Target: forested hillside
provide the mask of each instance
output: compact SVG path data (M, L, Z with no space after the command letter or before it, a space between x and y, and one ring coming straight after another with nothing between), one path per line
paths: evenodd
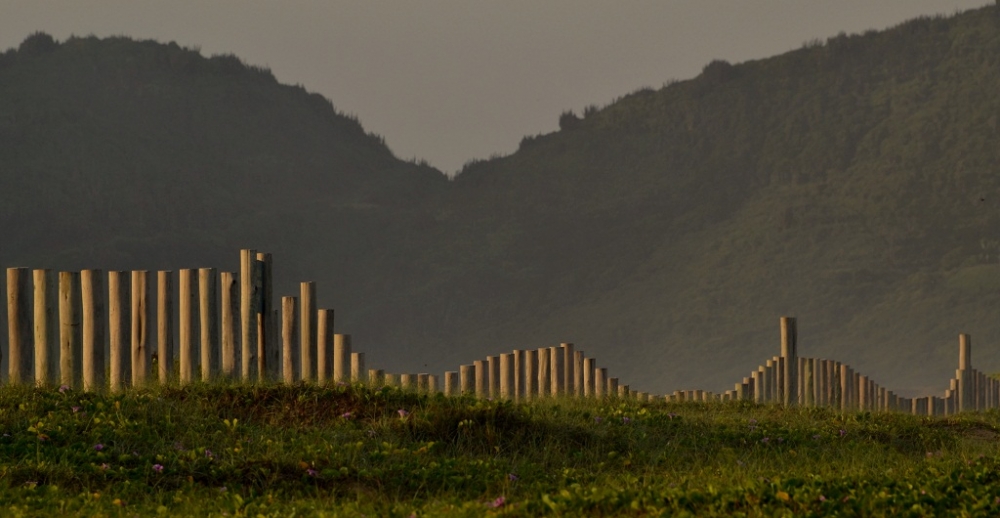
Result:
M954 366L958 331L973 333L977 367L1000 371L1000 210L1000 94L1000 14L994 6L945 18L916 19L887 31L833 37L772 58L737 64L713 61L694 79L634 92L603 107L562 114L558 133L525 137L516 154L468 164L453 182L429 167L397 160L383 143L318 95L278 83L268 71L246 66L233 56L207 58L173 44L79 37L60 43L38 34L0 56L0 256L3 265L121 268L234 267L237 247L274 251L280 288L287 292L300 280L318 280L321 304L337 308L337 331L351 333L372 362L391 370L438 371L506 350L572 341L637 389L660 391L695 386L721 391L777 351L779 315L799 316L800 354L843 359L894 389L941 389Z

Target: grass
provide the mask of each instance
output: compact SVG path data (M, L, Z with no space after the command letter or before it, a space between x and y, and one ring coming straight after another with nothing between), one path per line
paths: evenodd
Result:
M90 516L496 516L823 515L995 515L1000 512L1000 453L997 446L999 415L994 412L941 419L896 414L836 413L821 409L788 409L750 404L665 404L610 399L601 401L549 400L526 404L424 395L359 385L313 386L200 384L186 387L156 387L112 395L46 388L0 387L0 514L7 516L85 515Z

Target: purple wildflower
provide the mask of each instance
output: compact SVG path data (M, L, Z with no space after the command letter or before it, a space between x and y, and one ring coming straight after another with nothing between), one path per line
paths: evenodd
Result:
M213 459L214 459L214 453L210 450L209 449L205 449L204 453L206 457L206 458Z
M397 412L401 418L406 418L409 414L409 412L404 409L399 409Z
M225 493L227 491L227 487L226 486L222 486L217 490L221 493Z
M497 508L501 507L505 505L505 499L502 495L488 505L492 508Z
M512 473L509 473L508 476L508 480L512 482L515 482L519 480L519 478L516 474Z
M64 393L71 388L67 385L61 385L58 390L59 390L60 393Z
M104 445L100 443L96 444L93 447L95 451L101 451L104 449Z
M111 467L106 463L102 463L100 467L101 470L104 471L108 470Z
M310 468L306 470L307 475L311 477L317 477L319 473L316 469Z
M624 424L629 424L631 421L629 417L623 417L622 419Z
M842 429L839 430L839 435L842 437L846 435L846 430Z
M599 424L602 420L603 419L599 416L595 416L594 419L595 424Z
M152 469L158 473L160 473L163 471L164 467L163 465L159 464L154 464L152 467Z
M72 406L71 409L73 413L76 413L80 411L82 407L78 406Z
M344 412L340 417L345 419L349 419L352 417L352 413L350 412Z
M770 439L769 437L765 437L761 439L761 442L766 444L769 443Z
M668 418L673 419L675 416L676 418L678 414L674 413L675 412L671 412L668 414Z
M819 497L819 501L821 502L825 502L826 501L826 497L824 495L820 495Z

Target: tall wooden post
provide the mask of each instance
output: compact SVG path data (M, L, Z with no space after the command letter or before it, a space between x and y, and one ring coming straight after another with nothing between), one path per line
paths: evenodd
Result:
M486 361L478 360L474 360L475 378L475 394L477 398L486 398L488 394Z
M585 395L584 382L584 358L585 356L583 351L576 350L573 355L574 357L573 361L574 365L574 380L573 384L575 393L578 397L582 397Z
M559 345L563 355L562 363L563 367L563 380L562 384L563 390L563 395L576 396L574 383L575 379L575 369L574 344L570 343L563 343Z
M82 344L82 367L83 389L86 391L103 390L105 382L105 357L104 353L105 335L105 314L103 276L102 270L82 270L81 275L81 289L83 325L82 330L83 337Z
M524 371L525 351L517 349L513 351L513 363L514 383L513 392L514 390L514 400L524 400L525 384Z
M27 384L33 382L33 352L31 315L32 311L29 302L29 277L31 273L28 268L7 268L7 293L9 380L11 384Z
M515 395L514 386L514 371L513 367L514 359L512 353L505 353L500 355L499 359L500 383L500 397L507 399L514 399Z
M332 377L332 362L333 358L332 341L334 318L334 310L328 309L319 309L317 315L317 332L316 379L317 383L322 384L327 383Z
M214 380L219 375L219 348L218 293L217 268L201 268L199 272L199 283L200 337L201 367L201 378L206 381Z
M279 358L281 349L280 342L280 333L276 322L280 319L281 309L274 306L273 298L273 261L271 253L257 252L255 266L260 272L260 300L257 312L257 371L262 379L279 379L281 375L281 368Z
M236 316L239 312L240 301L236 276L231 272L221 272L220 276L221 312L221 327L220 331L221 351L221 367L222 375L232 380L238 379L241 373L242 362L241 357L242 350L238 345L238 329Z
M242 249L240 260L240 282L241 286L240 295L241 323L241 375L244 382L249 383L257 380L259 364L258 349L258 316L261 304L262 274L260 263L256 258L256 251L249 249Z
M459 388L459 373L456 371L446 371L444 377L444 388L443 392L445 396L449 397L457 395Z
M313 381L316 377L316 361L317 357L316 350L317 324L316 284L312 281L300 282L300 297L301 302L300 317L301 326L300 341L300 358L301 364L300 369L302 380ZM346 374L342 371L336 381L346 381ZM344 367L350 366L347 362Z
M37 385L50 385L57 381L59 377L58 360L59 356L58 341L58 317L55 308L58 298L58 284L54 271L46 269L37 269L33 271L34 299L34 342L35 380Z
M291 384L295 382L296 378L295 366L296 364L295 357L298 353L299 347L297 332L298 332L298 322L297 297L291 296L284 296L282 299L282 350L283 354L282 358L283 362L282 369L284 383Z
M60 316L60 376L62 384L70 387L79 386L82 376L82 369L81 358L82 354L81 335L81 316L80 277L79 272L60 272L59 298Z
M590 397L594 396L594 360L591 358L584 358L583 363L583 381L584 397Z
M157 271L157 371L159 382L164 385L169 382L173 372L174 338L173 331L173 292L172 271Z
M530 399L538 397L538 359L537 350L524 350L525 357L524 364L524 380L525 386L524 395L525 399Z
M496 398L500 397L500 381L499 356L488 356L487 361L489 372L489 398Z
M109 351L110 360L109 379L109 387L111 391L116 392L121 390L131 381L130 324L129 282L124 271L108 271L108 278Z
M549 348L543 348L545 347L537 349L538 359L538 396L543 397L550 394L551 386L551 372L550 361L551 357Z
M958 384L958 390L959 412L974 410L975 406L974 383L974 378L971 373L972 369L971 358L971 339L970 335L964 333L959 335L959 367L957 372Z
M549 347L550 359L550 370L551 394L555 397L560 397L565 395L565 386L564 351L559 347Z
M797 342L797 330L796 319L791 317L780 317L781 337L781 355L784 359L783 368L783 393L784 399L783 404L786 406L791 406L798 403L798 390L797 369L798 365Z
M180 269L179 274L179 310L178 314L179 322L179 380L181 384L189 384L195 380L196 364L196 330L195 309L197 305L197 291L195 286L196 278L194 269Z
M149 344L149 335L150 307L148 303L149 293L149 272L144 270L131 272L131 344L132 366L132 385L138 387L146 384L149 378L151 351Z

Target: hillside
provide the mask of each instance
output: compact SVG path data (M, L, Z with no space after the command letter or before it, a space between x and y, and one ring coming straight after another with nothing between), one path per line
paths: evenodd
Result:
M697 78L632 93L604 107L561 116L559 132L525 138L514 155L470 163L452 183L431 168L396 160L384 143L314 93L279 84L268 71L245 66L234 56L205 58L176 44L76 37L60 44L38 34L0 57L0 263L61 268L122 268L235 267L235 249L254 246L275 253L279 287L288 293L299 280L317 280L322 304L337 308L338 332L349 332L377 365L396 371L441 371L504 350L572 341L635 387L656 392L694 386L722 390L777 351L778 316L798 315L801 354L842 359L893 388L941 390L954 364L956 333L973 333L977 367L995 371L1000 324L991 311L1000 301L1000 190L997 119L1000 114L1000 15L993 6L944 18L914 20L887 31L834 37L773 58L738 64L711 62Z

